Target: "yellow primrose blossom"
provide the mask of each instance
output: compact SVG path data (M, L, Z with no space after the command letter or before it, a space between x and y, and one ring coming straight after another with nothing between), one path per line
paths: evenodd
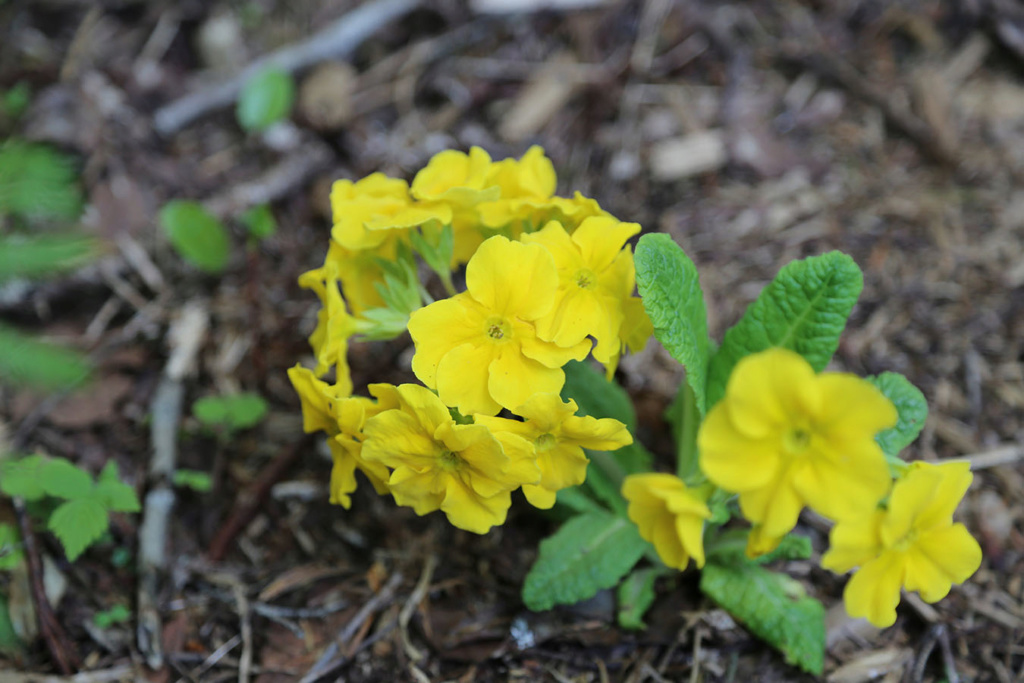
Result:
M558 490L584 483L588 461L583 449L602 450L613 450L632 443L633 439L623 423L610 418L599 419L590 416L576 417L578 406L572 399L564 404L557 394L546 393L535 395L514 411L523 421L495 417L475 416L475 423L488 427L492 433L510 432L526 439L534 445L541 479L535 484L524 484L522 488L527 500L536 507L543 509L552 508Z
M318 323L308 339L318 364L314 373L321 377L333 365L336 371L336 384L345 396L352 393L352 385L349 366L347 360L348 340L356 331L355 321L349 313L339 286L339 278L336 266L328 261L321 269L306 272L300 276L298 282L303 288L310 289L320 298L321 308L318 312Z
M895 484L886 509L879 509L861 518L841 521L832 529L830 536L831 547L822 560L823 567L839 573L860 567L849 581L844 592L844 600L848 613L854 617L864 617L877 627L887 627L895 622L901 587L918 592L926 602L933 603L945 597L954 583L963 583L980 567L982 555L979 545L962 524L953 522L953 513L972 481L969 463L964 461L935 465L916 461Z
M556 187L556 174L553 166L541 147L533 145L519 160L508 158L492 164L488 179L500 188L500 196L495 200L481 203L478 208L481 222L490 229L498 229L515 224L529 218L532 213L539 209L547 209ZM512 235L517 236L514 229Z
M403 180L390 178L381 173L375 173L355 183L348 180L335 181L330 196L334 221L331 238L347 249L356 251L379 248L387 239L392 239L410 229L431 221L446 224L451 221L451 208L442 204L428 206L413 202L409 192L409 185Z
M368 463L361 458L360 443L362 426L368 414L373 414L375 407L371 400L363 397L351 397L337 385L330 385L320 380L308 369L297 365L288 370L288 376L300 398L302 408L304 433L323 431L329 436L328 445L332 454L333 464L330 482L330 502L348 508L351 504L350 494L357 488L355 469L363 471L379 493L387 493L386 481L389 475L388 469L379 463Z
M621 345L619 334L624 318L624 302L630 298L635 284L635 271L631 252L624 243L641 230L638 224L620 222L612 218L592 217L586 219L570 236L559 223L551 221L541 231L522 236L523 243L543 245L552 255L558 271L559 285L554 305L548 313L537 321L538 336L562 346L573 346L591 335L597 340L592 354L600 362L607 364L619 355Z
M447 150L434 155L425 167L417 173L411 186L411 193L418 201L436 203L442 206L473 206L481 202L496 199L500 193L500 189L490 176L491 159L487 152L481 148L473 146L468 154L455 150Z
M511 503L510 492L521 485L535 483L541 476L534 461L532 445L524 439L508 434L500 441L483 425L459 425L454 422L447 408L436 395L422 386L407 384L396 388L400 406L383 412L368 419L363 430L362 456L367 461L380 463L394 469L388 482L392 494L398 504L412 507L420 516L441 509L455 527L482 534L504 522Z
M738 493L741 511L755 526L747 552L752 556L771 550L794 525L805 504L828 518L841 521L869 514L890 489L891 479L883 453L875 441L877 432L895 425L898 413L890 401L871 383L846 373L816 373L799 354L778 347L744 357L735 367L729 379L725 397L710 410L697 435L701 469L719 488Z
M683 481L674 475L661 473L645 473L626 476L622 486L622 494L629 502L627 515L637 526L641 537L653 544L659 556L667 566L681 570L686 568L691 558L699 569L706 562L703 544L703 532L705 520L711 517L711 513L704 499L697 491L687 488Z
M622 301L623 320L618 332L619 344L618 350L605 365L606 379L612 381L619 361L623 353L628 349L631 353L636 354L642 351L653 334L653 326L640 298L630 296Z
M416 348L411 367L422 383L437 391L442 401L466 415L477 413L494 416L503 407L511 409L523 404L535 393L559 393L564 383L563 365L570 360L581 360L589 350L589 340L564 348L538 338L534 321L547 314L554 302L559 279L551 255L541 246L513 242L499 235L484 241L466 268L467 291L450 298L438 301L414 312L410 317L408 328Z

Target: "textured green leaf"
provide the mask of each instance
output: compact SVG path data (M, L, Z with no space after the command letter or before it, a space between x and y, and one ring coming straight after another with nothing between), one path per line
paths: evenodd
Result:
M290 74L280 69L268 68L257 73L247 80L241 91L236 110L236 115L239 125L247 131L260 131L289 116L295 97L295 84Z
M109 526L109 514L99 499L94 497L84 497L67 501L54 510L49 519L48 527L62 543L69 561L73 561L79 557L83 551L102 536Z
M647 313L654 327L654 335L669 353L686 368L687 381L694 392L697 407L703 416L707 408L706 385L711 347L708 335L706 309L698 273L694 264L670 236L663 234L646 234L639 240L634 258L638 290Z
M0 216L10 213L31 219L75 220L81 212L82 202L74 162L69 157L46 146L12 139L0 145Z
M80 384L89 377L90 367L82 355L72 350L37 340L10 327L0 325L0 382L21 386L31 386L46 390L65 390Z
M841 252L833 251L820 256L795 261L785 266L747 309L740 321L726 332L721 346L711 359L708 378L708 409L724 396L727 382L734 366L744 356L774 347L780 347L799 352L818 373L826 366L838 346L840 336L864 283L861 271L852 258Z
M41 235L28 238L0 238L0 281L17 277L37 277L55 274L76 268L92 260L98 253L98 246L96 241L88 237L75 235Z
M526 577L523 588L523 601L530 610L539 611L549 609L557 604L573 604L591 597L601 590L614 586L633 566L647 550L648 545L640 536L634 524L625 519L603 512L592 512L572 518L553 535L540 543L538 559Z
M54 458L48 460L41 468L39 472L40 482L47 495L60 498L69 499L79 498L90 494L94 486L93 479L88 473L80 469L64 458Z
M769 571L753 563L730 566L707 563L702 571L700 583L701 590L745 625L750 631L782 652L787 662L815 675L822 674L825 643L824 609L820 602L807 594L799 582L784 574Z
M219 273L226 267L230 253L230 240L226 229L221 222L198 203L184 200L174 200L166 204L159 212L159 224L174 248L182 258L200 269L210 273Z
M898 421L895 426L878 434L875 439L888 457L898 457L901 451L915 440L924 426L928 413L927 401L921 391L902 375L894 372L886 372L879 375L865 378L878 388L896 407L898 414Z
M192 407L193 415L202 423L211 427L220 427L232 431L247 429L256 425L264 418L268 410L268 406L265 400L257 394L249 393L241 393L236 395L205 397L196 401Z
M271 208L266 204L262 204L252 207L239 216L239 221L244 225L251 236L258 240L262 240L272 236L277 233L277 223Z
M93 495L103 504L107 511L132 513L141 511L140 503L134 489L129 485L119 481L108 481L97 482Z
M21 539L17 529L12 524L6 523L0 523L0 571L5 571L12 570L24 560L24 555L21 549Z
M643 617L653 603L656 595L654 588L656 579L664 572L657 568L646 568L632 572L619 586L617 594L618 602L618 623L622 628L634 630L638 630L646 628Z
M40 500L47 495L41 483L40 472L47 461L42 455L30 455L16 460L6 460L0 463L0 491L11 497L20 497L28 501Z
M739 566L750 562L765 564L775 561L809 559L812 553L811 542L807 537L795 534L788 534L782 538L777 548L753 560L746 558L746 548L749 529L732 529L719 532L706 547L707 561L714 564Z

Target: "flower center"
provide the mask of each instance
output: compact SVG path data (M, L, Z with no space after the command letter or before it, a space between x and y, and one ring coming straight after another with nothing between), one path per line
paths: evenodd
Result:
M545 433L536 438L535 443L536 450L541 452L549 450L555 445L556 441L555 436L549 433Z
M448 450L444 450L439 454L438 459L442 468L447 471L457 470L460 466L463 460L455 453Z
M905 552L916 543L919 534L916 529L911 528L906 535L894 543L890 549L900 552Z
M485 326L485 334L492 342L505 342L510 340L511 336L511 329L509 324L504 318L498 317L492 317L487 320Z
M811 433L808 429L802 428L793 428L786 432L783 438L783 447L786 452L792 455L800 455L807 449L811 441Z
M596 278L593 272L588 269L584 268L577 271L574 277L577 286L582 289L592 289L596 283Z

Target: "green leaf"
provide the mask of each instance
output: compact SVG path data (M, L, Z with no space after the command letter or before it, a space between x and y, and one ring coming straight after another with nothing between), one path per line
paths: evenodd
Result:
M55 534L62 544L69 561L73 561L79 557L83 551L102 536L109 526L109 519L107 511L99 499L94 497L84 497L67 501L54 510L49 519L48 528Z
M264 418L268 410L268 406L265 400L257 394L249 393L241 393L235 395L215 397L207 397L197 400L192 407L193 415L203 424L210 427L220 427L232 432L247 429L256 425Z
M627 516L628 505L621 493L621 485L626 473L610 452L599 451L585 451L590 460L587 469L586 478L581 488L590 494L593 499L599 501L623 518Z
M13 120L19 118L29 106L31 102L31 89L27 82L23 81L19 81L0 97L0 109L7 118Z
M101 629L109 628L114 625L124 623L130 620L131 616L131 611L125 604L117 604L108 610L97 612L93 618L94 624Z
M246 211L239 217L239 221L245 226L252 237L258 240L263 240L276 234L277 228L277 224L274 215L269 206L265 204L261 204L253 207Z
M785 266L747 309L740 321L726 332L721 346L712 358L709 369L707 404L709 408L722 398L730 375L737 362L744 356L774 347L780 347L799 352L818 373L826 366L838 346L840 336L864 283L861 271L852 258L837 250L820 256L795 261Z
M787 662L815 675L822 674L825 643L824 609L820 602L807 594L799 582L784 574L769 571L753 563L747 563L736 566L725 566L708 562L702 571L700 583L701 590L745 625L750 631L782 652Z
M12 524L4 523L0 523L0 571L7 570L11 570L18 566L24 559L24 555L21 549L21 540L19 532Z
M211 273L221 273L227 265L230 252L230 240L226 229L221 222L196 201L174 200L164 205L159 214L159 222L162 229L179 255L188 262L204 271Z
M451 273L451 264L454 252L454 233L451 225L446 225L439 230L428 231L434 233L429 235L423 234L424 227L419 231L414 230L409 233L410 241L413 247L420 255L430 268L444 281L450 283Z
M915 440L921 431L927 419L928 407L924 396L921 391L902 375L894 372L886 372L879 375L865 378L876 386L896 407L898 414L898 420L895 426L878 434L875 439L888 457L898 457L901 451Z
M74 269L92 260L98 253L98 243L89 237L74 235L41 235L36 237L0 238L0 282L17 277L37 277L50 275Z
M371 341L384 341L393 339L406 332L409 318L409 314L387 308L372 308L362 312L356 322L356 332L362 340Z
M43 465L39 472L40 482L47 495L67 499L73 499L87 496L92 492L94 484L90 474L80 469L64 458L51 458Z
M571 604L590 598L601 590L614 586L633 566L647 550L648 544L640 537L634 523L606 512L592 512L572 518L553 535L540 543L538 559L526 577L523 587L523 600L528 608L535 611L547 610L557 604Z
M686 368L687 382L692 388L700 415L705 414L707 408L706 383L711 346L707 328L707 315L698 273L694 264L685 253L667 234L647 234L639 239L634 257L638 290L647 313L654 327L654 335L669 353Z
M591 512L601 512L605 509L587 495L578 486L559 490L556 494L556 505L568 510L575 514Z
M206 493L212 490L212 478L208 473L200 471L187 469L179 469L174 472L172 482L176 486L189 488L200 493Z
M102 469L97 478L98 482L120 482L119 467L115 459L109 459Z
M22 645L10 617L8 600L5 595L0 594L0 652L9 655L15 655L21 651Z
M67 156L44 145L11 139L0 145L0 216L10 213L29 219L49 219L69 221L77 218L81 214L82 202L74 162Z
M108 511L117 512L135 513L141 510L140 503L133 487L119 481L108 481L98 482L93 493Z
M47 495L41 483L40 472L48 460L40 455L30 455L16 460L7 460L0 463L0 491L11 497L20 497L28 501L40 500Z
M633 630L640 630L646 628L643 617L655 600L655 581L665 571L658 568L646 568L634 571L619 585L617 597L618 601L618 623L623 628Z
M90 366L83 356L75 351L34 339L7 326L0 325L0 382L21 386L30 386L50 391L65 390L80 384L89 376Z
M809 538L795 534L788 534L782 538L778 546L773 550L751 561L746 555L746 548L749 529L731 529L724 531L720 531L705 547L708 562L720 565L739 566L753 562L757 564L765 564L776 561L809 559L812 553L812 546Z
M617 383L608 381L602 373L585 362L577 361L569 361L563 368L566 380L561 393L563 400L572 399L576 401L578 408L577 415L601 418L614 418L625 424L631 433L636 429L637 420L633 404L627 392Z
M295 86L294 81L288 72L273 68L267 68L257 73L247 80L241 91L236 110L236 117L240 126L247 131L260 131L289 116L295 97Z

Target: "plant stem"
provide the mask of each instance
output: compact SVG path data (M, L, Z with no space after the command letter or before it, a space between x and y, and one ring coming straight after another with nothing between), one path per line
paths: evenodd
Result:
M679 410L680 427L677 448L677 475L682 479L689 482L693 477L699 473L697 446L697 434L700 422L700 415L697 407L695 394L687 381L679 388L683 395Z

